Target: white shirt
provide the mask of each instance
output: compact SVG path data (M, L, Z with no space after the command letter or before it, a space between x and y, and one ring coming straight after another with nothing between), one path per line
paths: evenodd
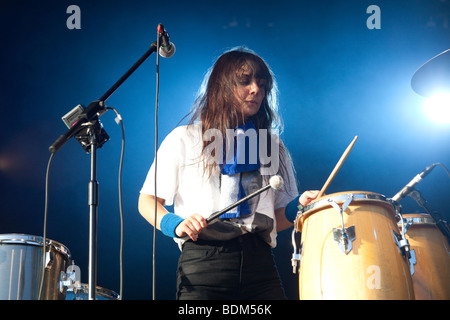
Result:
M203 143L202 133L200 123L190 126L180 126L173 130L163 141L158 151L157 174L157 197L165 200L164 205L169 206L174 204L174 213L184 218L194 214L199 214L206 218L213 213L222 209L221 204L221 174L215 169L209 178L203 174L203 163L201 158ZM289 164L287 170L289 184L277 191L271 188L248 201L253 213L243 218L231 219L225 222L220 221L212 222L200 233L199 238L213 240L227 240L247 232L258 232L272 247L276 247L276 227L275 210L284 207L298 195L294 172ZM247 195L263 187L263 181L260 170L243 174L241 180ZM141 193L155 196L154 186L155 168L155 163L153 163L142 188ZM287 159L286 152L279 152L279 156ZM176 238L175 241L181 244L184 240Z

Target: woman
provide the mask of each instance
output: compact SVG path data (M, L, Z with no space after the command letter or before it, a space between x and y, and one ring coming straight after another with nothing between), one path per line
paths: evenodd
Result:
M286 299L272 254L277 232L292 226L299 204L305 206L317 196L317 191L307 191L299 197L296 185L294 172L287 152L277 134L281 126L277 113L275 80L268 66L259 56L247 49L239 48L224 53L215 63L205 78L204 89L197 98L189 125L177 127L165 138L158 151L157 182L157 214L154 222L155 195L154 188L155 166L151 167L139 198L139 211L146 220L166 235L174 238L181 250L177 274L177 299ZM267 184L270 177L276 174L281 175L285 183L280 190L268 189L207 224L206 218ZM174 213L168 212L164 207L174 204Z

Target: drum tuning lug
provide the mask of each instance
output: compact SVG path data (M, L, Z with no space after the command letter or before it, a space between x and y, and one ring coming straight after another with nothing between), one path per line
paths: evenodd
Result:
M65 287L68 291L73 291L76 293L78 289L81 289L81 273L80 268L76 265L75 265L73 259L72 261L72 265L71 265L67 268L66 272L62 271L61 272L59 285L61 294L63 292Z
M293 269L293 274L296 274L298 269L299 269L299 263L301 259L301 255L297 253L294 253L293 252L291 261Z
M410 268L410 272L412 276L413 275L415 271L414 270L414 266L417 262L416 260L415 251L410 249L409 241L405 238L403 230L401 234L397 234L393 229L392 231L393 237L395 242L399 248L401 254L408 263ZM402 229L404 230L404 225Z
M400 244L402 249L403 249L404 255L407 260L408 264L409 264L411 276L415 273L414 266L415 265L417 261L416 260L415 251L410 249L410 247L409 243L407 239L404 239L399 241Z
M295 236L297 230L294 228L292 232L292 243L294 250L293 254L292 255L291 262L293 269L293 274L296 274L298 269L299 269L299 264L301 260L301 247L299 252L297 252L297 246Z

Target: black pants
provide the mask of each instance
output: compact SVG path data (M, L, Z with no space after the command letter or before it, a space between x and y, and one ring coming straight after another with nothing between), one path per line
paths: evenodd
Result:
M179 259L177 277L177 299L182 300L237 300L241 299L250 300L254 299L267 300L278 300L286 298L274 261L271 247L256 235L247 234L236 239L228 241L188 241L184 243L182 252Z

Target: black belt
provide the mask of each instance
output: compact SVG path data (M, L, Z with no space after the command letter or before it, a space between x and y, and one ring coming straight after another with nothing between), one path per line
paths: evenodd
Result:
M207 240L198 238L196 242L191 239L187 240L185 244L188 243L200 246L226 247L229 248L240 248L244 243L255 244L253 245L264 244L269 246L259 235L252 233L246 233L242 235L228 240ZM184 249L184 244L183 246Z

